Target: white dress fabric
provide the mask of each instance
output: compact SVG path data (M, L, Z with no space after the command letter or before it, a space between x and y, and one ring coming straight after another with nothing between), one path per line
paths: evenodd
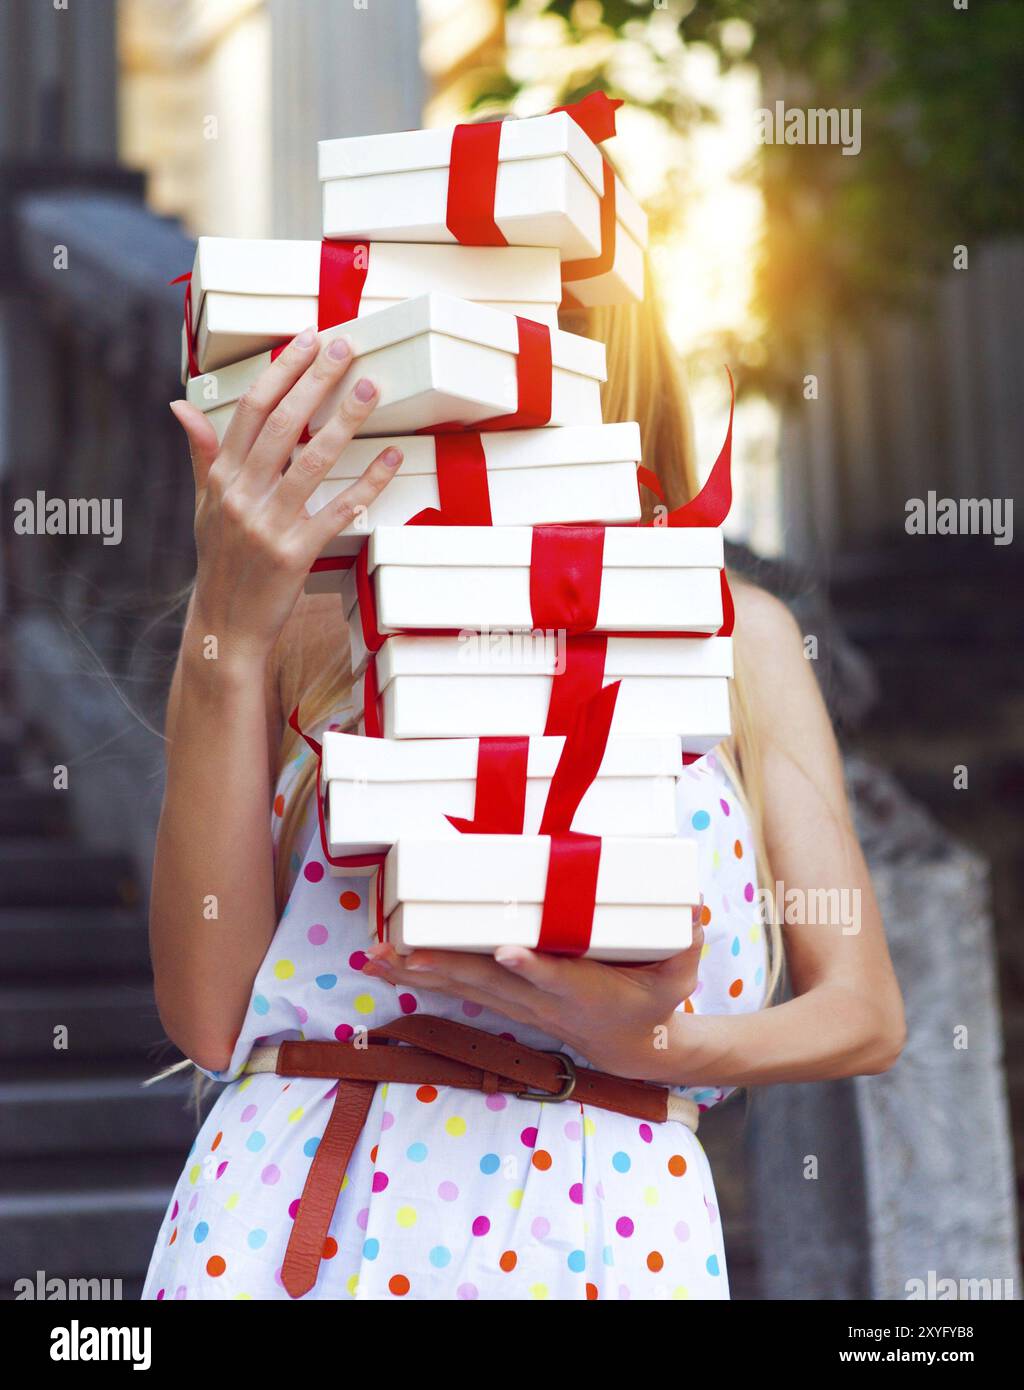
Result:
M379 1085L338 1200L316 1286L306 1299L721 1299L729 1297L723 1238L710 1168L699 1139L681 1123L654 1125L571 1101L551 1104L455 1089L394 1084ZM299 834L289 900L257 977L229 1068L215 1079L227 1082L193 1144L161 1226L142 1296L146 1299L288 1299L279 1271L310 1163L332 1108L336 1081L242 1074L252 1047L291 1039L346 1040L358 1027L374 1027L415 1011L450 1017L544 1050L561 1048L561 1041L469 1002L362 975L369 934L367 879L333 877L324 862L312 804ZM696 992L683 1008L703 1015L756 1011L765 1001L766 945L756 901L753 839L746 817L721 763L712 752L685 770L678 784L678 831L697 841L706 935ZM304 749L282 770L274 805L275 840L290 787L308 752ZM721 1088L680 1087L703 1111L729 1094Z

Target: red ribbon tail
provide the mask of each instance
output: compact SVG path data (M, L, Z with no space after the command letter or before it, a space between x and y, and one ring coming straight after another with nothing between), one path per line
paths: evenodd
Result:
M722 525L728 515L732 500L731 475L731 455L735 399L735 385L731 371L726 366L730 387L730 411L727 431L720 453L704 486L694 498L668 515L664 523L670 526L699 526L716 527Z
M553 108L551 114L561 111L566 112L584 131L596 143L600 143L616 134L616 122L615 113L623 104L623 99L611 98L603 91L596 91L576 102L565 106Z
M582 799L598 775L605 753L621 682L617 680L578 706L550 785L539 833L543 835L568 832Z
M637 470L638 485L646 487L663 503L666 501L665 492L657 476L654 472L643 465L639 463Z
M481 737L478 741L475 806L473 819L450 816L445 817L459 832L467 834L522 834L524 829L529 745L529 738Z
M568 734L580 705L602 690L607 650L607 636L602 634L584 634L565 637L565 668L554 675L544 731L546 735Z
M195 338L191 294L191 286L192 272L188 272L168 282L172 286L181 283L185 283L184 304L184 318L188 371L190 378L198 377L200 373L195 347Z

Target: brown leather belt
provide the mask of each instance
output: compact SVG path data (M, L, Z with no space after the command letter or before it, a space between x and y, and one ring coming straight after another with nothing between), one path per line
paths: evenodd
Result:
M488 1094L507 1092L524 1099L555 1102L569 1099L655 1123L675 1120L697 1131L698 1106L662 1087L576 1066L565 1053L539 1051L449 1019L416 1014L369 1031L350 1042L295 1041L253 1051L244 1071L250 1074L272 1072L282 1076L339 1079L333 1109L310 1166L282 1266L281 1281L292 1298L301 1297L315 1286L328 1231L349 1160L366 1120L378 1081L436 1085L478 1090Z

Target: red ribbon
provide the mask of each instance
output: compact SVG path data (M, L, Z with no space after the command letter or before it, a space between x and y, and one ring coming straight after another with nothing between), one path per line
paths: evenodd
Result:
M607 650L607 636L600 634L567 636L565 646L565 666L562 672L556 672L553 677L544 733L548 735L567 735L575 716L584 702L597 695L602 690Z
M495 221L494 212L501 131L501 122L456 125L453 131L450 159L446 216L446 224L456 241L464 245L507 246L507 240Z
M620 683L616 682L577 706L551 781L539 832L550 838L550 849L537 950L572 956L585 955L591 939L601 847L601 838L571 831L571 823L585 794L597 776L605 754ZM447 816L448 820L463 833L521 834L524 825L529 739L480 739L475 815L473 821Z
M664 525L672 527L717 527L722 525L728 515L732 500L731 477L731 455L735 399L735 383L730 369L726 366L730 387L730 411L726 435L715 463L705 484L695 497L651 524ZM664 490L656 474L642 465L637 465L638 484L648 487L663 503L666 499Z
M380 707L380 696L378 675L375 655L371 655L364 672L363 683L363 716L364 732L367 737L379 738L383 737L383 726Z
M517 331L516 372L517 390L517 409L514 413L489 418L474 424L472 430L489 432L499 430L542 427L549 423L551 416L552 384L552 363L550 333L548 326L516 315ZM456 420L420 429L417 433L438 435L464 431L466 427Z
M385 639L385 635L378 630L375 594L368 570L368 543L365 542L356 559L356 577L357 597L363 640L368 652L374 654L379 651Z
M547 325L517 316L518 346L516 359L517 409L513 413L489 419L477 425L476 429L490 431L541 427L547 425L551 419L552 397L552 363L550 331Z
M567 956L583 956L589 947L595 907L601 848L601 838L572 832L552 835L540 930L536 950Z
M289 715L288 724L306 743L317 759L316 798L321 849L323 856L332 867L345 868L374 867L377 871L375 875L375 891L376 931L379 942L384 940L383 889L383 864L386 856L382 853L346 856L332 856L329 851L322 791L321 787L323 758L322 744L304 731L299 722L299 711L297 705Z
M596 778L604 757L621 682L617 681L586 698L578 705L566 736L566 742L552 778L539 831L541 835L568 832L583 797Z
M361 301L369 266L370 244L364 241L324 240L321 244L318 298L318 329L322 330L358 318Z
M458 243L469 245L503 246L508 244L495 219L495 200L502 121L457 125L453 131L449 168L446 216L446 225ZM595 92L573 105L554 108L550 114L565 111L596 144L615 135L615 111L623 102L619 99L612 100L604 92ZM583 278L583 274L575 274L572 278Z
M532 620L535 626L546 629L563 629L568 633L592 631L597 625L601 585L605 528L601 526L546 525L533 527L530 572L530 596Z
M172 286L181 283L185 283L184 306L184 321L188 370L189 378L199 377L200 373L195 350L195 340L191 294L191 271L168 282Z
M529 584L532 622L538 628L563 630L569 633L592 632L597 622L601 585L605 528L600 526L533 526ZM364 544L355 561L356 590L362 634L367 652L378 652L389 634L381 632L378 622L375 590L368 568L368 544ZM320 557L311 568L311 572L349 568L347 557ZM458 636L458 629L417 629L416 635Z
M615 113L619 107L623 105L623 99L610 99L604 91L595 91L577 102L564 106L553 108L550 114L565 112L579 125L594 143L598 144L614 136L616 132Z
M435 441L435 458L439 507L423 509L408 520L406 525L493 525L485 452L479 431L436 435Z
M524 830L529 738L481 737L478 741L475 805L472 819L450 816L445 817L462 834L522 834Z

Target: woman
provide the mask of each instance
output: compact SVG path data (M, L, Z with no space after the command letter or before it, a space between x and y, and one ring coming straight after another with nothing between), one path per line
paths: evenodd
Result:
M159 1234L144 1298L286 1298L280 1271L303 1186L335 1100L335 1080L244 1072L255 1044L301 1038L345 1041L396 1018L433 1014L568 1056L581 1066L668 1086L704 1110L737 1087L873 1073L890 1067L903 1045L902 1008L866 866L850 822L837 746L796 626L781 603L738 582L733 740L686 770L678 789L678 829L698 842L703 903L692 949L656 966L624 968L503 948L493 956L418 951L400 960L388 946L370 945L365 878L338 879L325 872L314 808L316 761L285 720L300 698L307 731L345 722L350 679L345 631L336 596L302 597L304 575L325 542L390 482L401 457L388 450L329 509L309 519L303 504L375 403L373 383L362 382L289 470L284 468L306 420L349 364L343 349L318 350L311 330L295 340L241 402L221 447L202 414L180 401L171 406L189 439L196 481L198 570L167 710L168 776L154 872L151 929L158 1002L167 1033L200 1068L228 1084L199 1133ZM478 1091L391 1083L377 1086L325 1239L311 1298L728 1298L728 1283L711 1173L698 1138L682 1123L653 1124L572 1100L558 1104ZM645 462L659 474L674 507L695 493L687 405L652 297L643 305L567 315L565 326L606 342L610 359L603 418L641 422ZM782 882L790 893L846 888L860 904L858 930L789 920L783 932L793 999L764 1009L782 963L781 929L758 910L758 885Z

